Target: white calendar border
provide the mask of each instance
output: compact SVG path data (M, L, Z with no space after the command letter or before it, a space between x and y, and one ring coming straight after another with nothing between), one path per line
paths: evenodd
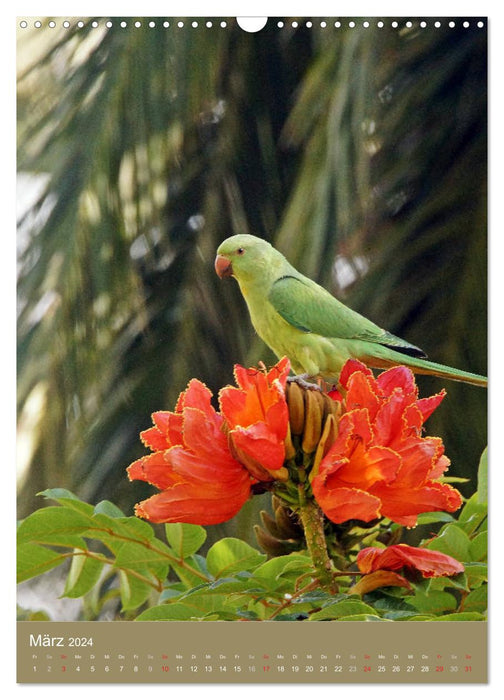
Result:
M498 361L498 330L499 320L496 299L503 299L504 276L496 265L504 259L502 237L504 231L503 206L499 207L503 185L502 166L504 155L502 126L504 119L499 74L504 61L504 11L495 2L478 0L425 0L421 2L344 0L336 2L285 0L255 0L251 2L223 0L212 0L210 13L205 3L186 0L180 4L142 0L141 4L126 0L110 3L93 0L73 2L24 0L11 9L4 8L0 22L2 57L1 67L3 98L8 91L8 106L3 106L2 180L3 206L3 240L9 240L7 251L2 250L0 277L3 321L8 330L8 342L0 361L2 394L0 419L4 476L8 475L1 515L12 525L15 521L14 435L15 375L15 241L10 240L16 216L4 203L15 203L15 19L20 16L113 16L119 13L125 16L145 16L176 15L193 16L374 16L489 16L490 147L489 152L490 193L489 239L491 252L490 271L491 368L490 413L490 512L500 512L498 497L504 490L502 470L497 469L502 452L495 443L504 410L499 405L500 391L504 389L504 367ZM10 696L26 698L33 693L40 699L68 696L69 686L20 686L15 683L15 596L15 587L10 581L2 581L2 608L9 626L3 625L2 646L7 653L2 659L2 685ZM490 585L491 605L489 644L490 683L476 687L457 684L455 690L459 698L473 697L475 693L496 697L504 686L497 637L503 628L503 606ZM184 685L183 689L176 686L162 691L186 695L190 689L205 693L205 700L235 698L237 691L244 700L258 694L278 697L280 686L248 685ZM383 686L371 685L374 698L422 697L439 687L439 696L449 688L428 683L416 686L396 684ZM491 567L491 583L502 579L501 546L490 537ZM159 692L156 686L119 686L123 698L137 697L143 687L148 692ZM293 700L306 696L312 686L305 685L289 685L286 691ZM73 684L70 691L74 697L84 697L98 687ZM9 562L15 562L14 529L8 543ZM316 684L312 687L327 695L328 686ZM353 695L362 684L346 686Z

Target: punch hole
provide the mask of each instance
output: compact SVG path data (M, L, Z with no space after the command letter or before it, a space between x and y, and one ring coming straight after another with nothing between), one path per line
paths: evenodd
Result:
M237 22L241 29L247 32L254 33L259 31L265 27L268 20L268 17L237 17Z

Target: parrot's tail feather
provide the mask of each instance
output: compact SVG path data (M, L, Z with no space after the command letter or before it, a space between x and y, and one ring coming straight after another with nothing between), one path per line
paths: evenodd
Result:
M372 367L382 369L399 365L404 365L408 367L417 374L430 375L483 387L487 387L488 383L487 377L477 374L461 370L426 360L418 358L409 357L399 353L393 353L394 357L382 358L368 358L367 364ZM362 360L366 363L366 358Z
M488 383L487 377L473 373L460 370L454 368L425 360L411 363L411 368L417 373L437 376L439 377L483 387L487 387Z

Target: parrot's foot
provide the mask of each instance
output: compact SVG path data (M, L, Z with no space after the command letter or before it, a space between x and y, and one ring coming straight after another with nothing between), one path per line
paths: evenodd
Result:
M308 390L313 390L323 392L322 388L316 383L307 381L309 378L311 376L306 373L301 375L296 375L287 377L287 383L292 383L293 382L297 384L302 388Z

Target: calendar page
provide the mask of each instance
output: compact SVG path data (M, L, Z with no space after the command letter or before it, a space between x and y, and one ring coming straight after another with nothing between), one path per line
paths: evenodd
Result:
M17 217L18 221L17 680L19 684L280 684L487 684L487 45L488 17L467 17L73 17L17 17Z

